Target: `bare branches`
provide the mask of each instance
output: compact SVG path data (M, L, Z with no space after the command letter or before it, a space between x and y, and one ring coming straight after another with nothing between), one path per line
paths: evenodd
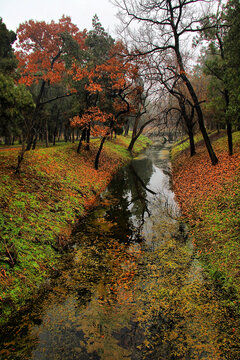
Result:
M181 94L178 90L177 85L180 81L188 93L189 102L197 113L199 125L213 165L218 162L213 150L204 125L203 116L199 100L192 84L186 70L187 64L184 58L185 49L182 42L187 39L187 34L193 34L197 31L201 31L205 27L211 27L203 11L205 6L213 3L209 0L115 0L114 3L119 7L119 16L122 22L124 29L127 29L126 36L131 38L133 47L132 56L140 56L148 58L148 67L144 74L147 81L154 79L163 87L171 94L178 98L179 104L182 111L186 113L185 103ZM187 123L189 117L186 115ZM159 64L156 62L160 58ZM187 48L190 49L190 43ZM133 27L135 23L136 28Z

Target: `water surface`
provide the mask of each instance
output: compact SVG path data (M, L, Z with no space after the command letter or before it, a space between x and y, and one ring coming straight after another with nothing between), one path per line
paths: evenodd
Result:
M101 196L97 207L79 225L74 234L74 246L59 265L61 276L51 280L44 297L38 300L19 320L17 325L5 330L0 353L3 359L65 360L84 359L136 360L145 359L162 360L173 359L239 359L239 348L233 332L221 326L224 322L227 315L220 306L216 295L203 275L202 269L194 250L186 228L177 219L179 212L170 183L169 147L155 144L118 173Z

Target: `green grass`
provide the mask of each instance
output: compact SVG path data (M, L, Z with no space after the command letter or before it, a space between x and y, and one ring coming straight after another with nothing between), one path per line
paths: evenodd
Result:
M183 151L189 149L190 145L189 139L188 136L184 136L184 137L177 141L171 151L171 155L173 158ZM198 133L194 135L195 146L196 145L201 141L203 140L203 137L201 133ZM212 131L207 135L212 136L218 133L217 132L217 131Z
M183 210L185 218L189 224L198 255L205 265L208 273L216 285L216 291L218 291L226 305L234 311L240 311L240 224L240 132L234 132L233 137L234 155L228 156L227 139L226 135L212 142L220 163L215 166L211 166L204 145L198 147L197 155L190 159L187 155L183 153L173 159L174 167L174 172L175 190Z
M99 140L92 141L90 151L82 150L80 154L76 153L77 144L62 144L56 147L42 148L25 153L25 157L20 175L14 175L14 166L16 166L18 150L13 149L0 152L0 222L1 232L0 255L0 309L2 313L0 324L3 324L14 311L19 309L31 295L39 289L51 272L55 270L61 253L68 247L71 231L76 220L84 215L93 206L97 196L107 185L114 173L131 158L127 148L130 138L120 137L107 142L100 157L99 170L94 169L93 164L99 144ZM136 152L140 151L149 143L148 139L141 137L136 144Z

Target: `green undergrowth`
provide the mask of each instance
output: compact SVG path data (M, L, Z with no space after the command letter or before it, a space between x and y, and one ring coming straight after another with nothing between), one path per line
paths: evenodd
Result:
M180 153L185 150L188 150L190 145L189 139L188 136L183 136L182 138L177 141L171 151L171 155L173 158ZM201 141L203 141L203 137L201 133L197 133L194 137L194 141L196 145ZM213 131L208 134L209 135L211 139L211 137L216 135L219 134L219 136L224 133L222 132L220 133L216 131Z
M197 155L190 159L184 152L173 158L173 176L175 192L183 211L184 216L190 227L197 254L205 265L208 274L213 281L216 290L224 303L232 315L237 312L240 313L240 202L240 132L234 132L233 136L234 154L229 157L227 149L227 137L224 136L212 142L220 163L215 166L211 165L206 151L203 145L197 147Z
M18 151L16 148L0 152L0 222L1 232L0 255L0 309L2 313L0 324L4 323L15 310L19 310L30 296L40 288L51 272L56 270L61 253L68 247L71 232L76 220L86 215L87 210L93 206L97 196L104 190L114 173L131 158L127 148L130 138L119 137L105 143L101 156L98 171L93 168L94 160L99 144L99 140L93 140L90 151L82 149L80 154L76 153L77 144L62 144L56 147L42 148L32 151L26 152L23 164L19 176L14 173ZM135 151L139 152L151 142L142 135L137 142Z

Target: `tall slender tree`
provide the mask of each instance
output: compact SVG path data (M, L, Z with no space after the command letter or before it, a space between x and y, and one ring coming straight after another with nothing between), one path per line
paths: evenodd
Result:
M137 56L153 54L162 54L162 57L167 56L172 56L176 61L176 66L175 71L182 80L188 91L194 105L198 120L199 127L202 133L211 161L213 165L217 164L218 160L212 146L205 127L202 110L195 90L188 75L186 64L184 51L185 47L183 44L187 36L201 30L199 26L202 19L200 12L201 9L199 5L208 3L202 0L190 0L186 1L176 0L164 0L158 1L154 0L150 1L146 0L141 1L123 0L115 0L114 3L119 7L119 16L125 28L127 28L129 33L134 40L135 54ZM130 25L135 21L138 25L138 32L130 30Z

